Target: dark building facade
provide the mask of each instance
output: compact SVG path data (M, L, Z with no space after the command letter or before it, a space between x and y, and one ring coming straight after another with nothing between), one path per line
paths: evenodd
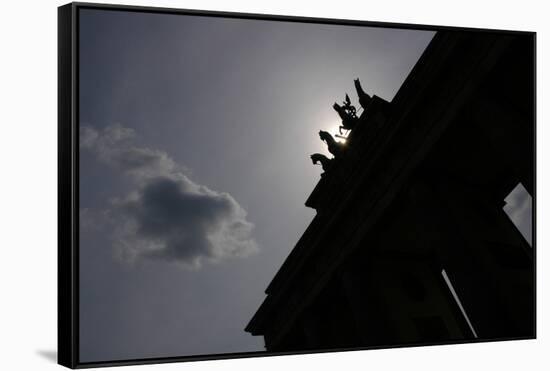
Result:
M267 351L292 351L386 346L459 341L478 339L533 338L535 334L534 250L520 233L503 209L507 195L520 183L534 196L534 38L533 34L453 31L442 31L437 33L391 102L373 96L348 136L343 154L334 159L305 203L316 210L316 215L266 290L266 298L245 329L253 335L264 336Z

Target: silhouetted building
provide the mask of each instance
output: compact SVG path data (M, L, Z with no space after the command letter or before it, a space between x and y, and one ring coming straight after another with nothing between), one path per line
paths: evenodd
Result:
M533 34L447 31L437 33L390 104L377 96L372 97L347 139L345 156L336 157L307 200L306 205L317 210L316 215L266 290L267 297L245 329L253 335L263 335L267 351L275 351L382 346L472 339L527 338L535 336L535 306L533 250L504 211L504 199L521 182L532 196L534 185L534 40Z

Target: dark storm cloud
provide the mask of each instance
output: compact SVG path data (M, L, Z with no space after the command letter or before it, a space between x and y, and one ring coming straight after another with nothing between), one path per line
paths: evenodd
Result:
M88 126L82 126L80 140L81 148L94 152L100 160L128 175L136 185L135 189L124 197L112 199L112 210L109 211L114 229L113 237L115 250L118 256L128 262L140 258L176 262L188 267L199 268L203 261L215 262L227 257L246 256L258 250L252 235L253 225L246 220L246 212L230 194L212 190L189 179L183 172L182 167L177 164L163 151L132 145L132 139L135 135L134 130L117 125L113 125L106 128L100 133ZM91 214L88 210L83 214Z

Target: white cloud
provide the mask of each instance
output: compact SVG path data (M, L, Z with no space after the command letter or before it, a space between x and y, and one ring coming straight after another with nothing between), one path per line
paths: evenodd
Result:
M136 133L131 129L116 125L105 128L101 133L88 126L82 126L80 133L81 149L94 152L99 160L118 169L134 181L135 188L124 196L113 200L109 214L112 218L113 232L113 245L118 256L126 261L146 259L175 262L187 267L198 268L204 261L215 262L230 257L245 257L257 251L257 245L252 236L253 224L246 220L247 213L230 194L216 191L192 181L165 151L135 146L131 143ZM90 211L83 211L80 215L89 215Z

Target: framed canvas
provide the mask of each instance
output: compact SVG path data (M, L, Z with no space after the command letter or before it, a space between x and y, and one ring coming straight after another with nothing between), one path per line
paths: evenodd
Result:
M71 368L509 340L532 339L536 336L535 289L536 240L535 235L535 32L526 32L142 7L73 3L58 8L59 23L58 340L58 363Z

